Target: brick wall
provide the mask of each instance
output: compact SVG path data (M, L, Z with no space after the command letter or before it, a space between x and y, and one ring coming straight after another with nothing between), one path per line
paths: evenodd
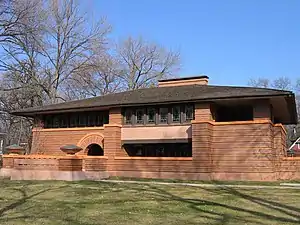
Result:
M81 140L85 136L92 133L96 133L103 134L105 129L102 127L95 128L64 128L58 129L33 129L33 140L32 145L31 154L36 154L59 155L65 155L60 149L61 146L68 144L72 144L77 145ZM102 147L103 143L96 143L101 145ZM83 148L82 152L85 150Z
M246 124L240 123L231 124L221 123L217 123L213 128L212 153L212 159L213 163L212 170L214 179L227 179L242 180L246 179L267 180L273 180L273 166L272 162L273 156L273 148L272 139L273 141L272 126L270 123L250 123Z
M211 107L209 103L202 104L198 103L196 103L195 106L195 121L210 121L212 120L212 116Z
M113 108L109 110L109 123L112 124L117 124L121 125L123 120L123 118L121 112L121 108Z

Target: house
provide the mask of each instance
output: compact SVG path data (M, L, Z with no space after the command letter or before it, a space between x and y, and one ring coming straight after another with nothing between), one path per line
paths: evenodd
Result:
M288 154L292 156L300 156L300 137L289 147L288 152Z
M182 179L245 180L275 180L280 178L279 169L275 167L274 160L286 158L286 132L282 124L297 124L295 97L292 92L272 89L248 87L219 86L209 85L207 76L198 76L163 80L159 81L158 87L127 91L93 98L19 110L11 113L15 115L35 118L31 154L23 156L12 156L8 155L4 157L3 167L14 171L11 179L98 179L111 176ZM81 150L73 156L67 156L59 149L67 144L78 146ZM291 168L286 165L284 172L289 173Z

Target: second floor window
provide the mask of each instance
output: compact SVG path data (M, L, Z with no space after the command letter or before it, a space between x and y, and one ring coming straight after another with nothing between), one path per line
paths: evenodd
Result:
M125 119L124 117L125 121L125 124L131 124L132 122L132 111L130 110L126 110L125 113Z
M44 126L44 128L59 128L78 127L86 127L103 126L103 124L107 124L109 121L109 116L108 111L89 111L91 112L71 113L59 114L45 115L42 119Z
M136 107L125 108L123 112L123 120L125 125L150 125L171 124L190 123L194 118L194 104L175 104L173 105L166 105L154 106L154 105L147 107L141 108L143 107L134 108Z
M136 112L136 123L139 124L143 124L144 122L144 109L137 109Z
M155 124L156 120L155 118L156 116L156 112L155 108L148 108L147 110L147 114L148 118L147 123L151 124Z
M189 122L190 121L194 119L194 109L193 105L186 105L185 108L185 120Z
M168 109L167 107L163 107L159 109L159 122L162 123L167 123L168 121Z
M180 122L181 114L180 106L175 106L173 107L172 108L172 121L175 122Z

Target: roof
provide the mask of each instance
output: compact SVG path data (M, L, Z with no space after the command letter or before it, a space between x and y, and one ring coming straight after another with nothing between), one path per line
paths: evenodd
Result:
M107 107L109 108L119 106L127 106L151 104L197 101L210 101L233 98L259 98L277 96L289 96L294 101L294 95L292 92L273 89L247 87L225 86L201 85L193 85L161 87L148 88L122 92L91 98L43 106L41 107L35 107L23 109L11 112L12 114L16 115L27 116L52 111L56 111L80 109L100 107ZM296 109L294 106L292 108Z
M189 80L194 79L192 80L197 79L209 79L209 77L205 75L200 75L202 76L196 76L186 77L180 78L164 79L158 80L158 82L162 82L177 81Z

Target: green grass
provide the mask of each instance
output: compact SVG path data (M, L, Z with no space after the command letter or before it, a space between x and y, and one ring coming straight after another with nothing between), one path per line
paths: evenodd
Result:
M42 224L61 225L68 224L72 225L109 224L129 225L134 224L142 225L149 224L176 224L180 225L189 224L228 224L257 225L268 224L272 225L293 224L300 224L300 189L258 189L225 188L217 187L211 188L144 184L122 184L85 181L78 182L38 181L18 181L0 180L0 225L19 225L23 224L38 225Z
M278 186L282 183L300 183L300 181L299 180L295 180L273 181L230 181L210 180L188 180L168 179L161 179L143 178L139 178L119 177L111 177L107 179L110 180L119 180L132 181L151 182L156 182L175 183L184 183L199 184L203 184L230 185L246 185L265 186Z

